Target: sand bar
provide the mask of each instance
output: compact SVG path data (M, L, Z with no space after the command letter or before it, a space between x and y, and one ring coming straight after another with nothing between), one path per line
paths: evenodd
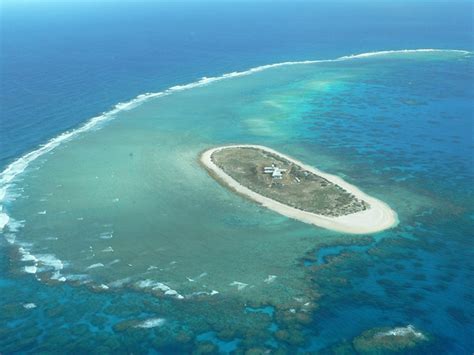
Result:
M300 221L328 229L346 233L357 234L366 234L378 232L398 225L398 218L396 212L391 209L387 204L377 199L366 194L356 187L344 181L340 177L323 172L315 168L302 163L292 158L267 147L256 145L229 145L210 149L201 154L201 162L213 175L230 188L270 209L283 215ZM368 203L371 206L366 210L342 216L334 217L324 216L294 208L257 193L242 185L226 173L212 161L212 153L228 148L246 148L244 147L259 149L280 156L289 161L314 174L318 175L339 186L356 197Z

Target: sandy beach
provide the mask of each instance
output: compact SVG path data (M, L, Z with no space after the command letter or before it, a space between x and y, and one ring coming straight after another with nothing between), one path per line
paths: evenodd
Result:
M378 232L398 225L398 218L396 212L391 209L387 204L377 199L366 194L356 187L344 181L340 177L323 172L315 168L302 163L292 158L267 147L256 145L230 145L210 149L204 152L201 156L201 161L208 170L229 187L239 193L282 215L310 224L328 229L351 234L366 234ZM259 194L242 185L228 175L213 162L211 158L214 152L231 147L237 148L244 147L260 149L280 156L300 166L304 169L322 177L333 183L338 185L358 198L363 200L369 204L370 208L364 211L358 212L343 216L335 217L324 216L300 210L284 204Z

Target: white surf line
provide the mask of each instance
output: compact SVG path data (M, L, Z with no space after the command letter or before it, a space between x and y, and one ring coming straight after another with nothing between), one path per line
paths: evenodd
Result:
M0 174L0 231L9 223L9 217L2 205L7 199L7 192L14 178L23 173L30 163L51 151L64 142L69 140L78 135L97 127L103 123L112 120L119 112L129 110L151 99L169 95L173 93L207 85L219 81L237 77L245 76L273 68L292 65L300 65L343 61L348 60L377 56L382 56L392 54L411 54L419 52L454 52L466 55L472 53L466 50L448 49L405 49L401 50L390 50L369 52L340 57L335 59L296 61L290 61L259 66L250 69L245 71L228 73L215 77L204 77L198 81L183 85L177 85L165 90L161 92L142 94L127 102L115 105L113 109L98 116L92 118L81 126L73 130L65 132L53 138L38 148L22 156L8 165Z
M268 208L283 215L303 222L339 232L354 234L366 234L378 232L392 227L398 224L398 218L396 213L385 203L375 198L368 195L355 186L348 183L341 178L337 176L323 172L311 166L306 165L295 159L264 146L243 144L245 145L230 145L210 149L204 152L201 156L201 162L229 187ZM228 148L253 148L263 150L284 158L308 171L322 177L339 186L356 197L367 202L370 207L366 210L339 217L329 217L301 210L284 204L259 194L242 185L227 174L212 161L212 154L219 151Z

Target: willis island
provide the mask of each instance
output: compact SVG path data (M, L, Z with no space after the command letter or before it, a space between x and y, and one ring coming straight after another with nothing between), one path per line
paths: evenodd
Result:
M378 232L395 226L398 222L397 214L385 203L363 192L355 186L350 184L337 176L326 173L267 147L258 145L230 145L210 149L202 153L200 160L211 176L219 182L237 193L258 203L267 208L290 218L328 229L353 234L364 234Z

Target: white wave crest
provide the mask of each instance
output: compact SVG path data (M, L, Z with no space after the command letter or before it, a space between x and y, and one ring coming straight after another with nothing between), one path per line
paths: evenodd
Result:
M468 51L464 50L448 49L450 50L444 49L405 49L403 50L390 50L370 52L350 55L338 58L339 61L352 59L372 57L377 56L381 56L395 54L410 54L418 53L441 52L450 52L462 54L466 55L471 53Z
M190 295L187 295L186 298L188 298L196 296L206 295L213 296L219 294L219 292L215 290L213 290L209 292L207 291L202 291L194 292Z
M113 231L111 232L104 232L99 235L99 238L102 239L112 239L113 237Z
M55 271L51 277L51 280L55 280L60 282L64 282L68 279L66 277L62 276L63 275L59 272L61 271Z
M276 275L268 275L268 276L264 281L265 283L269 283L268 284L273 282L277 277Z
M426 336L421 332L416 330L414 326L410 324L408 326L404 327L397 327L385 332L381 332L376 334L376 337L397 336L397 337L411 335L415 336L417 338L422 339L426 339Z
M130 277L126 277L128 278L125 278L110 282L108 286L111 287L115 288L122 287L129 282L131 278Z
M237 290L240 291L247 287L248 285L248 284L236 281L234 281L228 285L233 286L237 286Z
M62 282L66 281L66 279L61 273L65 265L64 262L52 254L39 254L33 255L30 251L30 245L23 243L18 248L18 253L21 255L20 260L28 264L29 265L24 266L23 269L25 273L34 274L38 272L50 271L54 272L50 278L53 280L56 280ZM7 240L14 242L15 238L14 234Z
M16 235L12 233L5 233L5 237L6 241L10 244L14 244L16 239Z
M87 267L86 270L89 270L101 267L104 267L104 264L100 263L96 263L94 264L93 264Z
M9 221L9 216L5 213L1 213L0 211L0 231L3 230L4 226L6 226L7 225ZM2 207L1 205L0 208ZM1 212L1 208L0 210Z
M94 287L97 289L102 290L108 290L109 288L110 287L104 284L100 284Z
M20 229L24 227L25 221L23 220L19 220L19 221L12 218L9 218L8 225L7 223L8 229L11 233L15 233L19 231Z
M27 273L32 274L36 274L37 270L37 268L34 264L33 266L25 266L24 268L24 272Z
M156 327L161 326L166 322L166 320L162 318L152 318L141 322L136 325L135 328L152 328Z
M64 268L64 264L62 260L58 259L57 257L52 254L38 254L34 256L37 260L38 264L48 269L53 269L56 271L62 270Z
M37 258L33 255L28 252L23 252L19 251L22 253L21 261L30 261L37 262ZM22 250L24 248L19 248L19 250Z
M146 289L150 289L154 291L160 291L164 293L164 295L173 297L179 299L183 299L184 297L175 290L170 288L169 286L163 283L156 281L151 280L149 279L145 279L147 280L142 280L137 282L136 285L137 287Z

